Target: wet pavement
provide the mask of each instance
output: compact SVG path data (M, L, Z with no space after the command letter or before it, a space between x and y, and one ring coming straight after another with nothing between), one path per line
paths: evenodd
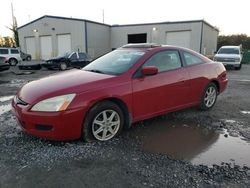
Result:
M250 143L243 140L239 137L235 137L229 136L229 133L224 129L216 131L195 123L191 122L181 123L179 122L171 124L168 120L161 120L157 119L150 123L145 130L141 132L142 136L142 141L143 149L148 152L156 153L160 154L164 154L174 159L189 161L193 164L198 165L202 165L213 166L214 164L218 165L222 165L225 163L230 163L233 165L247 166L250 167Z

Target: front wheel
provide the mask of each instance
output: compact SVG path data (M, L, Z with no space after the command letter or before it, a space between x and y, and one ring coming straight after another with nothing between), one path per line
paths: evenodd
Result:
M67 64L65 62L61 62L60 65L60 70L66 70L67 68Z
M205 89L201 100L200 107L201 110L208 110L212 108L216 102L218 89L217 90L217 86L213 83L211 83L213 82L209 83Z
M239 67L235 67L236 70L240 70L242 66L242 65L241 63Z
M119 107L119 106L112 102L108 101L104 101L104 102L99 103L92 108L89 112L85 120L83 127L83 136L85 141L90 141L94 140L105 141L109 140L119 134L123 127L124 123L124 116L122 111Z
M16 65L18 62L16 59L12 58L10 59L9 60L9 64L12 66L16 66Z

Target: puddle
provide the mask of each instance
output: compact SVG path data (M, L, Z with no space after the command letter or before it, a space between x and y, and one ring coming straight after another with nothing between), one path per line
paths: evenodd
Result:
M159 120L161 121L156 121L151 125L147 126L145 131L143 131L142 135L143 149L148 152L165 154L171 157L171 158L189 161L193 164L197 165L201 164L211 166L214 164L221 165L222 162L227 163L243 166L250 166L250 144L243 140L238 137L230 137L226 131L217 132L202 127L198 125L190 124L182 124L175 126L171 126L169 121Z
M1 115L11 110L11 104L6 104L8 105L1 105L0 108L0 115Z
M241 111L242 114L249 114L250 116L250 111Z
M5 97L0 97L0 102L4 102L12 99L14 96L3 96Z

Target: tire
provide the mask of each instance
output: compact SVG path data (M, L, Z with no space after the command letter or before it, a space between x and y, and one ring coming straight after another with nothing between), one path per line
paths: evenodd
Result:
M26 59L27 61L31 61L31 57L29 55Z
M61 62L60 64L60 68L59 66L60 70L66 70L67 68L67 64L65 62Z
M18 62L15 58L10 58L9 61L10 66L16 66Z
M241 63L239 67L235 67L235 70L240 70L242 66L242 65Z
M212 82L208 84L204 91L202 96L200 105L200 109L204 111L209 110L213 107L216 102L217 98L218 90L217 86L213 83Z
M112 102L108 101L104 101L97 104L93 107L90 110L87 115L83 124L82 132L83 138L86 142L89 142L95 140L102 141L106 141L111 139L119 134L123 128L124 122L124 116L123 112L120 108L119 106Z

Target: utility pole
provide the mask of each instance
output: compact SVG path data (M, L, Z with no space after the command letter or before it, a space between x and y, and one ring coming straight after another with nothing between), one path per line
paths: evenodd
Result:
M13 3L11 1L11 7L12 17L12 21L13 27L15 25L14 16Z
M102 12L103 20L103 25L104 23L104 8Z

